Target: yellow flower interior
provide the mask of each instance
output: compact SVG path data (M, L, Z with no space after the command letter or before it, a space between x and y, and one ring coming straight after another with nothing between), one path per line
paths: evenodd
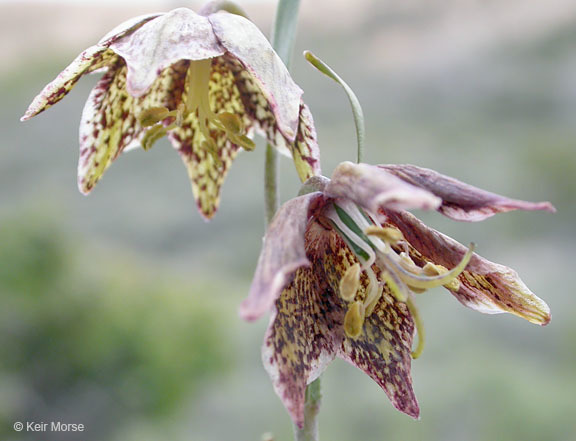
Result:
M181 125L189 115L196 113L199 130L202 135L201 147L209 152L217 164L221 163L217 144L211 135L210 128L214 128L225 133L228 139L233 143L240 146L249 151L253 150L255 146L253 141L245 135L245 129L241 117L229 112L214 113L210 107L209 92L209 87L212 65L212 59L191 61L186 76L186 86L182 104L176 110L170 110L164 107L154 107L146 109L139 114L139 122L144 127L149 127L142 140L142 147L147 151L159 139L172 129ZM162 123L168 118L173 118L173 123L166 125Z

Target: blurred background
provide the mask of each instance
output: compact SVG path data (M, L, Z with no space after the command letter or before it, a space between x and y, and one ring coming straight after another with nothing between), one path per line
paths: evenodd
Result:
M237 319L237 306L247 293L263 236L263 145L239 156L224 186L220 211L212 222L206 224L196 211L185 169L165 139L150 150L127 153L114 163L89 198L76 190L77 132L83 104L98 75L83 78L63 102L29 122L18 122L32 98L78 54L119 23L133 16L183 6L199 8L195 1L136 1L62 2L0 1L0 302L0 440L99 440L260 440L264 432L273 432L276 441L292 440L290 422L260 363L260 346L267 319L249 325ZM481 255L516 269L531 289L549 303L554 319L544 329L508 315L485 316L466 309L440 288L418 298L427 333L427 346L422 357L413 363L414 386L423 412L418 422L394 410L381 390L360 372L337 359L324 374L320 432L323 440L432 441L576 440L576 350L575 291L568 277L574 270L576 191L576 3L572 0L443 0L303 0L292 72L315 116L325 172L328 177L337 163L355 158L354 126L346 97L338 87L308 66L300 54L308 48L329 63L357 91L367 118L367 163L412 163L434 169L495 192L522 199L553 201L559 213L507 213L477 224L456 224L434 213L421 215L428 223L463 242L475 241ZM83 423L87 430L80 434L13 432L15 421ZM268 36L276 1L238 1ZM296 194L298 183L290 160L282 159L282 201Z

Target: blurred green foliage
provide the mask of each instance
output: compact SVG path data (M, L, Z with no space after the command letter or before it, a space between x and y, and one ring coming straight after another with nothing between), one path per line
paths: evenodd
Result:
M216 306L207 302L207 294L215 288L208 286L190 287L153 268L135 265L127 255L88 251L75 243L54 223L40 217L29 216L1 222L0 230L0 355L0 377L11 386L4 390L0 410L0 439L6 439L14 421L46 421L57 408L63 416L73 414L77 403L92 399L90 413L78 419L98 433L88 434L88 439L102 439L116 426L112 424L121 414L123 420L133 416L156 418L170 413L186 399L193 398L202 383L222 376L229 364L226 330L221 327Z

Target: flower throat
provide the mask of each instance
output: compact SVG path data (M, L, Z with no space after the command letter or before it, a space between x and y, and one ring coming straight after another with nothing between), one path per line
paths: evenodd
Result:
M209 87L212 65L212 58L203 60L191 61L186 76L185 90L181 103L176 110L170 110L165 107L152 107L141 112L138 118L140 123L143 127L149 127L142 140L142 146L144 150L149 150L157 140L166 135L168 131L181 126L189 116L195 114L197 118L198 129L202 136L201 147L209 153L215 163L221 165L221 160L219 155L218 146L212 135L210 127L225 133L227 138L233 143L251 152L255 146L253 141L245 135L244 124L238 115L228 112L214 113L210 106Z
M390 227L383 227L374 220L376 216L369 216L350 201L338 200L328 212L328 217L339 234L345 241L356 256L359 262L349 267L341 279L339 288L340 296L349 306L344 319L344 331L348 337L355 339L362 335L364 322L373 312L383 293L384 285L388 286L389 290L396 300L406 304L413 318L418 335L418 343L412 354L412 358L417 358L423 350L424 340L423 326L413 298L414 293L422 293L431 288L442 286L455 290L459 288L458 276L463 272L473 254L474 245L472 244L457 266L450 270L442 266L428 262L422 268L415 264L409 254L409 246L398 229ZM360 278L362 271L367 275L368 283L363 300L355 300L361 288ZM373 267L375 263L382 271L377 275Z

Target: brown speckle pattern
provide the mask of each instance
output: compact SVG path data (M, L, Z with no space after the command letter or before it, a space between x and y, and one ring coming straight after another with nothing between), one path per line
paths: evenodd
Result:
M281 150L287 150L293 157L297 172L302 182L321 173L320 162L320 155L315 128L312 116L307 106L302 101L300 106L299 121L296 137L293 141L285 137L280 131L269 103L261 92L255 81L247 69L237 60L230 57L225 57L229 70L235 74L236 83L241 95L245 110L251 121L251 125L265 136L269 143Z
M145 131L138 122L138 115L145 108L160 106L164 106L170 109L177 107L178 88L182 89L182 83L180 79L183 68L185 73L186 66L181 62L165 69L158 77L146 94L139 98L134 98L126 91L126 65L121 58L117 57L114 63L108 67L107 71L91 92L83 113L80 132L79 188L84 193L89 193L105 171L124 149L133 143L137 143Z
M465 270L458 278L460 283L458 291L449 290L463 305L481 312L493 313L508 312L523 318L535 324L546 325L550 320L550 310L544 302L528 289L515 271L510 268L489 261L475 253ZM386 214L389 221L401 231L410 245L410 254L412 258L418 265L422 266L427 262L438 264L450 269L456 266L468 249L453 239L425 225L408 212L398 212L387 210Z
M192 185L192 189L199 209L203 216L208 219L214 215L219 205L221 187L233 161L241 147L229 141L225 133L219 130L211 130L211 136L217 145L219 162L215 160L210 152L200 146L204 138L199 129L197 113L188 115L181 127L170 130L170 138L174 146L179 152L186 166ZM250 122L246 117L239 90L236 86L234 75L227 69L227 65L223 61L221 56L213 60L209 88L210 105L213 112L230 112L243 117L244 126L249 126Z
M396 408L416 418L419 412L410 377L410 356L414 327L411 316L405 304L397 302L386 289L372 315L365 320L362 336L353 341L344 334L343 322L348 305L338 296L338 284L345 271L358 260L333 230L325 228L312 220L306 233L306 251L312 266L298 269L295 278L282 293L276 303L276 311L266 336L263 351L264 362L273 380L276 389L296 424L303 424L304 396L306 385L318 375L336 355L364 371L382 387ZM368 283L364 274L356 300L364 300Z

